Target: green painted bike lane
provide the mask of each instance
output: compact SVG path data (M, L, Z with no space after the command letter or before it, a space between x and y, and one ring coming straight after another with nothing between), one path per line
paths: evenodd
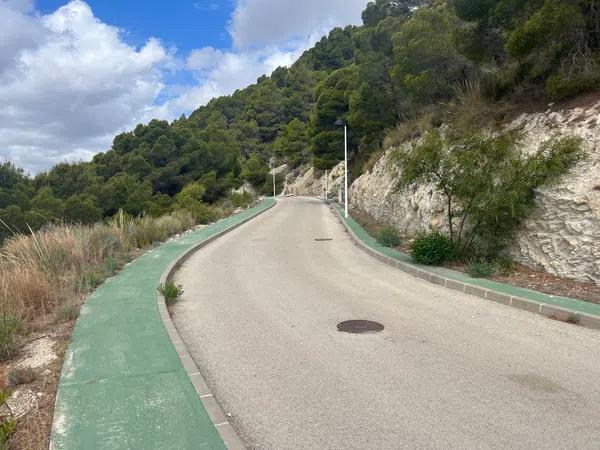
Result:
M50 449L222 449L226 448L194 389L159 316L156 290L161 276L173 261L195 245L265 210L274 204L274 200L268 197L257 206L154 248L128 265L116 276L107 280L89 298L84 305L72 335L72 339L66 355L57 395Z
M554 305L571 311L600 316L600 305L565 297L548 295L540 292L480 278L473 278L460 272L440 267L425 266L415 263L411 256L397 250L381 245L371 236L355 221L351 217L343 218L343 210L338 204L333 204L342 220L365 245L388 257L410 265L418 269L436 274L440 276L478 287L495 291L510 296L521 297L540 304Z

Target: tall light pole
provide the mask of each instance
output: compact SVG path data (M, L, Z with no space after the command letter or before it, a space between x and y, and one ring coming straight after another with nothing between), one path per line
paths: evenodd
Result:
M273 186L273 198L276 198L276 187L275 170L275 166L274 168L275 163L275 159L273 156L270 161L271 165L272 176Z
M346 122L342 119L338 119L335 123L336 126L344 126L344 172L345 190L344 194L345 210L345 218L348 218L349 214L348 213L348 156L347 133L347 126Z

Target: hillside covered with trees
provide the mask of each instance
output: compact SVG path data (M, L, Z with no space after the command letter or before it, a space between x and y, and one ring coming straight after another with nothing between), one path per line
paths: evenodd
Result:
M293 168L309 162L319 169L329 169L343 157L343 135L335 123L340 117L348 121L355 174L382 145L387 134L395 144L405 136L411 137L423 127L434 127L449 121L465 128L481 126L503 108L489 106L528 102L561 100L596 87L600 79L600 0L375 0L363 12L363 25L334 29L288 68L280 67L251 86L214 100L172 123L156 120L115 137L111 149L94 157L92 162L62 163L32 178L7 161L0 166L0 218L4 223L0 237L55 221L90 223L115 215L120 209L133 216L159 216L179 208L193 209L199 220L212 218L210 207L226 200L232 190L247 181L261 192L269 193L268 167L272 158Z

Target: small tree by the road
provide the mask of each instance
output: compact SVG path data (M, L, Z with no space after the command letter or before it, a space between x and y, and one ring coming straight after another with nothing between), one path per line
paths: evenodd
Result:
M497 137L492 137L479 133L473 135L456 137L443 135L439 130L427 134L420 143L398 148L395 155L401 167L399 187L405 189L415 182L433 183L445 196L449 237L458 244L460 253L469 252L491 257L499 252L513 234L517 226L534 205L534 189L559 177L583 157L580 139L569 137L555 138L548 141L535 153L525 156L518 149L519 138L514 134L504 134Z

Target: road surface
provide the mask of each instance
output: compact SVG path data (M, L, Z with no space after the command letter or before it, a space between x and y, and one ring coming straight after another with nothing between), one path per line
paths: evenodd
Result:
M600 332L549 319L425 282L375 260L353 245L339 222L326 206L315 199L282 199L273 209L199 251L178 271L177 282L184 285L184 298L174 309L175 324L220 404L229 415L248 448L264 449L529 448L600 448ZM335 325L348 319L371 319L386 326L379 334L357 335L339 332Z

